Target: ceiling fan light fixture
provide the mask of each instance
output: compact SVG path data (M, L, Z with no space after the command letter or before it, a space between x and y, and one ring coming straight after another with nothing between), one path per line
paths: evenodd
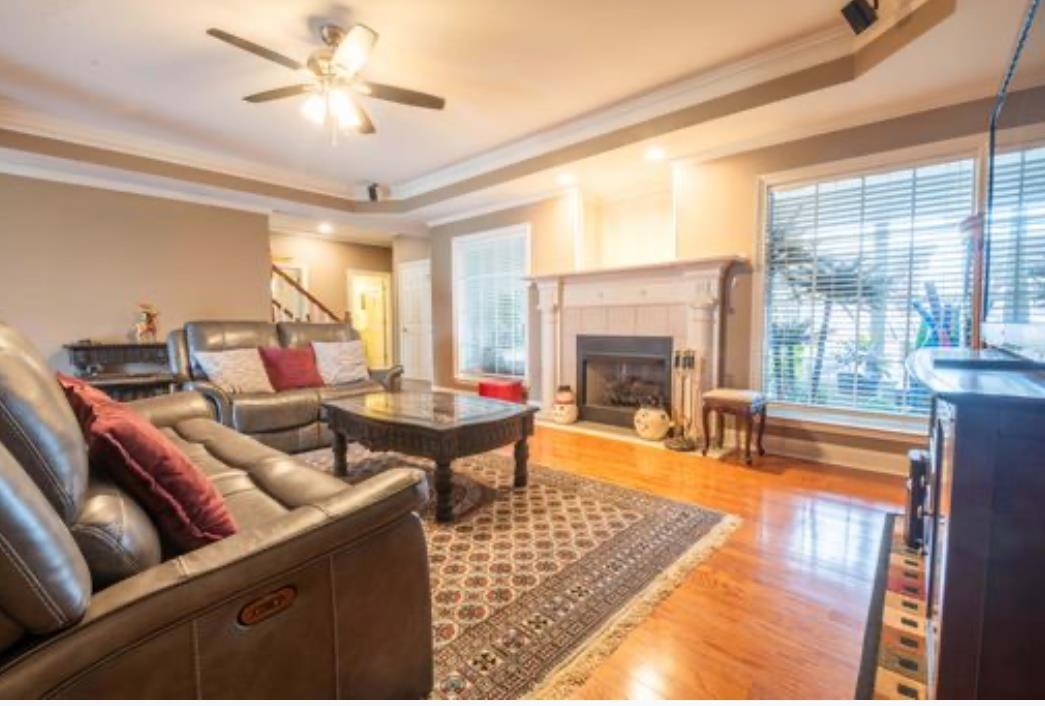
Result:
M356 24L348 31L338 45L333 56L333 61L343 70L352 76L358 73L366 63L377 40L378 36L375 31L364 25Z
M315 124L321 126L326 122L327 108L327 102L321 94L312 93L301 106L301 113L306 119Z
M339 125L343 129L360 127L362 121L355 105L346 93L340 89L331 89L328 94L328 103L330 112Z

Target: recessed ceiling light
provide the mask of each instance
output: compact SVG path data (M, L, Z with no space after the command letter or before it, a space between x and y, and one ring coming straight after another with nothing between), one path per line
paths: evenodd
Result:
M321 222L318 226L319 232L323 234L329 234L333 232L333 226L328 222Z
M649 146L645 152L645 159L652 161L660 161L666 158L666 153L664 149L658 146Z
M576 183L576 177L574 174L566 172L568 173L562 173L557 176L557 181L560 185L565 186L572 185Z

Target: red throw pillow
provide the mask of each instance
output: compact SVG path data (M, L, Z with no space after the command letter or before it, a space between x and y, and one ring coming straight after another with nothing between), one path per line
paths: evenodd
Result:
M318 371L314 354L310 346L299 348L259 347L259 352L270 381L275 390L280 391L293 389L322 387L324 382Z
M59 374L58 379L83 429L92 462L106 469L114 479L146 507L166 540L182 551L189 551L234 534L237 528L225 505L224 500L213 484L172 441L131 407L113 400L103 392L78 379Z

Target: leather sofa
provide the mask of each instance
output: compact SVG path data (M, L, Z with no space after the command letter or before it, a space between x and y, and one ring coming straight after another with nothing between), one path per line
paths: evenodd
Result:
M426 544L417 511L428 495L423 474L413 469L391 469L353 487L216 422L210 404L196 391L138 401L133 405L194 460L219 489L239 529L236 534L180 556L159 546L156 528L133 498L105 479L102 469L92 468L77 420L45 362L17 332L0 323L0 698L398 698L427 696L432 682L432 632Z
M304 347L314 341L327 342L358 340L359 334L350 325L291 322L274 323L246 321L199 321L190 323L168 335L168 354L172 371L184 389L195 390L205 395L214 407L220 422L271 446L291 454L330 445L333 440L322 415L322 403L336 398L399 389L403 370L401 366L370 371L370 379L350 384L267 393L229 394L209 382L192 355L197 351L214 351L253 347Z

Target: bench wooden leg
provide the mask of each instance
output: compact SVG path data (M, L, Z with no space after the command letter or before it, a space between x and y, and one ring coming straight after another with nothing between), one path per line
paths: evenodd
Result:
M739 428L739 421L742 416L744 425L744 460L747 465L752 465L751 447L753 424L753 415L749 412L743 415L737 414L738 424Z
M706 456L709 449L710 439L709 418L711 410L709 406L705 404L702 409L703 444L703 455Z
M759 455L764 456L766 452L763 444L763 440L766 422L766 410L764 406L760 411L759 420L759 425L757 441L757 446Z

